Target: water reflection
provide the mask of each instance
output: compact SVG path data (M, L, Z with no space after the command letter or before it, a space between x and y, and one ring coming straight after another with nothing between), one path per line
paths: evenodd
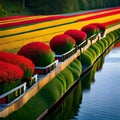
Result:
M74 116L76 116L76 114L79 108L79 104L81 104L82 96L82 92L81 83L79 83L79 85L75 87L73 91L69 94L65 100L58 109L53 112L51 113L53 114L51 114L45 118L43 119L46 120L51 120L52 117L52 120L67 120L73 117Z
M113 47L113 46L108 50L107 50L103 56L96 62L91 70L84 76L83 76L79 82L79 83L74 89L66 98L62 104L51 114L44 119L45 120L86 120L107 120L108 117L110 120L114 120L114 117L115 119L115 120L120 119L120 117L118 114L117 110L120 110L119 108L115 109L114 104L119 101L115 95L112 95L112 93L115 90L116 93L115 94L117 94L117 91L114 89L112 89L112 87L116 88L113 81L114 77L111 77L111 81L112 81L111 83L107 81L105 85L105 80L108 79L110 79L108 76L104 76L106 75L106 71L105 73L104 69L109 72L108 67L110 70L110 65L109 64L103 69L103 64L105 64L107 59L111 59L108 56L109 56L109 52ZM104 71L105 74L101 75L98 77L95 76L96 71L99 71L98 73L102 73L100 71ZM109 90L107 92L107 86L108 84L110 88L109 88L112 92L109 92ZM99 80L99 82L97 85L96 79L99 79L99 77L103 80ZM92 92L91 89L91 84L95 84L94 83L96 84L92 86ZM117 66L117 71L119 67L117 65L113 65L113 66ZM114 75L118 77L117 73ZM111 95L114 96L111 99ZM106 54L108 54L107 56L105 59ZM91 96L89 93L89 92L92 94ZM112 119L112 115L114 113L113 117ZM117 117L115 118L115 115L119 117ZM114 69L116 68L114 67L113 67ZM109 96L106 95L110 94L109 95ZM113 110L111 109L112 107L113 109ZM120 53L120 48L119 51ZM117 87L119 87L118 85ZM106 108L105 106L106 104ZM115 98L117 99L114 99ZM114 112L115 110L115 113Z
M82 100L82 91L86 89L89 90L90 88L90 84L95 82L95 78L94 76L96 71L101 69L104 62L104 54L94 65L92 69L83 77L81 79L79 82L79 83L74 89L67 97L57 110L56 110L51 114L44 119L47 120L51 120L52 117L52 120L68 120L73 117L76 116L80 106L79 105L81 104Z

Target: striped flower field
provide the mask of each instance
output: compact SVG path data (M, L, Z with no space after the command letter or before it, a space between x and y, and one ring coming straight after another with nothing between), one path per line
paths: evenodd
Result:
M96 12L90 12L79 14L80 13L73 15L62 15L44 16L20 16L12 17L0 18L0 42L0 50L3 51L8 51L16 53L22 46L30 42L36 41L40 41L44 42L49 43L50 39L54 36L58 34L64 33L66 30L71 29L77 29L79 30L84 26L88 24L97 22L98 23L103 23L107 25L107 27L111 26L111 23L113 26L113 23L118 24L120 23L120 7L116 7L116 8L107 9L103 10L100 10Z

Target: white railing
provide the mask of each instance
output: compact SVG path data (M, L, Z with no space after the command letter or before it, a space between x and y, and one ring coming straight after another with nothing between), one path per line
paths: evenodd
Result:
M23 94L26 90L26 82L20 85L15 88L14 88L11 90L1 95L0 94L0 99L1 99L16 91L19 89L23 88Z

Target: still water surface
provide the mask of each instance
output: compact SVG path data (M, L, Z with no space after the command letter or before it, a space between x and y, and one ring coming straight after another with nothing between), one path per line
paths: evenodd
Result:
M91 71L88 72L86 76L82 77L80 81L78 86L71 92L60 107L45 119L46 120L120 120L120 47L116 47L118 48L113 48L110 52L105 55L100 59L96 62Z

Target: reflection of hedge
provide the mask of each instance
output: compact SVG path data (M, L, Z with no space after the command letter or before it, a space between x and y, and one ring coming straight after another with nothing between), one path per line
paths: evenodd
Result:
M36 95L25 104L22 108L15 112L14 112L7 117L9 120L9 118L12 119L16 118L17 120L26 119L35 119L41 114L48 108L58 99L62 96L67 89L69 87L70 87L75 80L75 77L77 80L79 76L80 78L81 70L82 70L80 61L76 59L66 68L54 78L41 89ZM72 70L69 69L71 66ZM70 105L70 103L66 106ZM29 115L33 114L32 115L32 116ZM81 92L80 90L79 92ZM79 97L78 99L80 99ZM33 110L34 108L34 112ZM22 112L22 116L21 114Z
M52 80L46 85L31 99L19 110L13 113L6 118L10 118L12 119L16 118L17 120L26 119L35 119L48 108L65 92L68 87L70 87L75 80L76 79L73 79L78 77L80 73L77 72L78 70L79 72L82 70L78 67L81 66L79 61L77 59L74 61L65 69ZM103 47L105 50L109 45L109 40L105 39L102 39L101 42L98 42L94 44L90 47L91 48L85 51L85 52L81 54L79 59L80 59L83 66L85 65L87 66L92 65L95 59L94 57L98 58L97 57L98 52L100 55L103 51ZM69 109L72 108L72 105L69 104L71 103L67 101L67 103L65 103L64 107L67 106L68 106L67 108ZM102 66L100 62L99 67L98 66L97 69L101 66ZM95 70L92 70L93 74L95 73ZM72 97L71 95L71 99L74 99L73 95ZM71 112L68 109L67 114L69 112ZM93 78L93 76L89 76L92 78ZM95 46L95 47L92 46L96 45ZM32 114L32 116L29 115ZM108 42L103 42L106 41ZM77 93L76 96L77 98ZM22 112L22 117L21 115ZM34 112L33 110L34 108Z
M97 61L89 72L84 75L81 79L82 89L90 89L91 83L94 83L95 81L95 74L97 70L99 70L100 67L101 69L103 62L104 59L102 58L98 59Z
M106 37L107 38L104 38L98 41L89 47L85 52L80 55L80 59L83 66L88 66L92 64L96 60L98 56L104 52L117 38L118 40L119 34L119 30L120 32L119 28L118 30L116 30L113 32L107 34Z

